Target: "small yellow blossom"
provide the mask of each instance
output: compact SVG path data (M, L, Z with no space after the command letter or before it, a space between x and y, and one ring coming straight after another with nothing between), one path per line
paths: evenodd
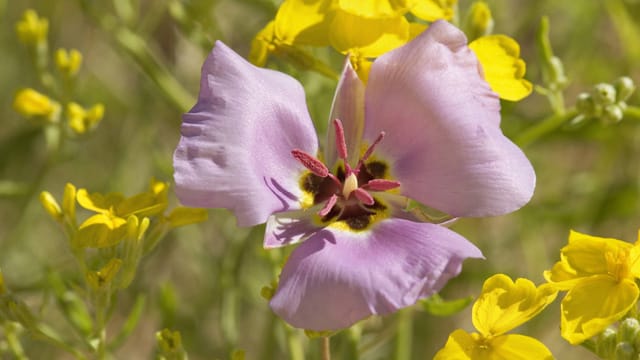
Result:
M487 36L483 36L471 42L469 46L474 52L482 66L485 78L492 89L503 99L513 101L518 101L529 95L532 91L532 84L524 78L526 70L526 64L520 57L520 49L518 43L513 39L504 35L491 35Z
M19 91L16 95L13 104L15 111L24 116L30 118L30 117L39 116L45 117L48 121L53 122L57 120L60 110L60 105L56 102L45 95L36 91L35 89L27 88Z
M537 288L531 281L521 278L513 282L507 275L497 274L486 280L481 293L472 310L472 321L479 333L468 333L460 328L450 335L445 347L436 354L433 360L544 360L553 359L549 350L536 339L523 335L506 333L534 317L555 299L557 292L551 285L544 284Z
M45 42L48 34L48 20L45 18L40 18L34 10L29 9L24 12L22 19L16 24L16 31L21 42L30 45L34 45Z
M79 247L108 247L118 244L128 233L128 220L129 216L146 217L161 214L166 208L168 204L167 196L168 190L168 183L152 180L148 191L126 198L121 193L109 193L105 195L98 193L88 193L86 189L79 189L76 195L78 203L84 208L97 213L86 220L80 225L74 244Z
M614 239L597 237L570 231L568 245L561 249L561 259L549 270L544 272L544 276L550 284L559 290L568 291L561 305L561 335L572 344L578 344L600 333L610 325L621 318L637 303L640 292L635 280L640 277L640 240L633 244Z
M81 53L75 49L68 50L60 48L56 51L55 56L55 62L58 69L61 73L67 76L72 76L76 75L79 70L82 63L83 58Z
M404 15L407 11L415 6L420 1L416 0L369 0L365 1L359 0L337 0L337 6L342 10L357 16L373 19L392 18Z
M67 103L67 115L69 127L77 134L81 135L94 128L95 128L102 119L104 115L104 106L99 103L88 109L83 108L82 106L74 102Z

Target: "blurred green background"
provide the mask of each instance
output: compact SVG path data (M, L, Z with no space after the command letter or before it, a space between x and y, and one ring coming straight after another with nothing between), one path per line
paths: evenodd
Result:
M170 182L172 178L172 152L178 141L183 104L161 91L136 51L122 45L123 28L144 39L142 52L153 55L158 67L166 70L185 91L186 100L194 100L198 90L200 66L215 40L221 40L246 57L253 37L274 15L280 2L273 0L196 0L32 1L0 0L0 227L0 264L7 286L57 329L68 327L55 310L47 278L57 273L71 285L80 276L61 232L40 205L37 194L46 189L60 199L66 182L99 192L116 191L131 195L145 189L151 176ZM514 214L488 219L462 219L452 227L480 247L488 259L467 261L461 275L446 287L441 295L447 299L479 294L484 279L496 272L543 282L542 272L556 262L570 230L635 242L640 224L640 125L635 118L613 125L590 122L578 128L559 128L523 148L537 171L537 189L532 202ZM132 286L121 294L112 322L119 324L139 293L148 295L141 323L116 355L117 359L150 359L155 345L154 333L166 327L179 331L191 359L228 359L233 349L245 349L248 359L288 359L284 328L260 295L260 289L273 280L270 257L261 247L263 228L239 229L228 211L212 209L208 222L174 230L143 263ZM535 37L543 14L549 16L552 46L556 55L563 60L569 84L564 93L568 108L573 105L578 94L601 82L611 82L623 75L640 80L640 0L529 1L487 0L495 20L495 31L518 39L527 67L527 79L541 84L541 69ZM12 111L13 95L24 86L38 88L38 81L23 45L16 39L15 24L28 7L49 19L49 49L76 48L85 55L75 100L87 106L101 101L106 106L105 118L93 133L70 141L52 166L42 130ZM454 317L441 318L413 310L413 359L431 358L455 328L471 329L470 306ZM596 357L582 348L570 346L559 335L559 300L540 316L517 331L536 337L546 344L558 359L587 359ZM503 131L513 139L552 113L546 98L535 93L519 103L503 102ZM293 74L304 84L312 116L321 132L324 128L336 81L277 62L270 65ZM394 316L366 320L361 345L368 348L362 359L392 359ZM65 354L25 336L24 345L32 359L65 358ZM319 359L319 343L298 333L310 359ZM339 357L346 335L338 335L333 342L335 359ZM328 57L336 71L341 65L340 55ZM459 8L464 11L471 2L460 0ZM628 104L640 104L637 93Z

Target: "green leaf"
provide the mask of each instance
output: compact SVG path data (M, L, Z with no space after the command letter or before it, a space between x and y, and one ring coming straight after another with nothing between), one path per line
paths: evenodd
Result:
M469 305L473 300L473 296L448 301L443 299L437 294L436 294L428 298L420 301L420 303L425 311L432 315L445 317L453 315L459 312Z

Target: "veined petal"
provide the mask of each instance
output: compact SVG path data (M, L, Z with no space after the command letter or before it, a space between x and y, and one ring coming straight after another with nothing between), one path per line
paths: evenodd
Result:
M473 358L473 359L502 360L553 360L554 358L549 349L542 343L536 339L528 336L516 334L509 334L496 337L488 341L489 353L487 358Z
M264 243L264 248L269 249L298 243L305 240L321 229L313 220L317 215L318 206L312 208L287 212L283 212L270 216L266 224Z
M419 299L430 295L442 288L448 280L460 272L463 260L470 257L477 258L483 257L478 249L461 236L444 227L435 224L411 222L403 219L391 218L379 222L369 230L354 232L330 226L319 231L304 242L292 253L281 274L278 289L271 301L271 306L275 313L293 326L317 331L342 329L372 314L384 315L413 304Z
M409 38L409 22L402 16L390 18L376 19L367 18L351 14L341 10L335 10L330 29L330 43L337 50L343 53L347 53L356 50L361 57L376 57L386 52L405 44Z
M343 125L348 154L349 156L348 160L351 165L355 166L359 156L360 143L364 126L364 106L365 86L351 66L351 63L347 57L344 65L342 74L335 93L331 110L329 121L331 122L335 119L340 119ZM327 135L327 145L325 149L325 156L326 162L332 169L337 160L335 132L333 130L333 125L329 124Z
M491 87L501 98L512 101L518 101L529 95L532 91L533 87L531 83L523 78L526 71L526 64L520 57L520 49L518 43L513 39L504 35L490 35L480 37L469 44L469 48L473 50L482 66L485 78Z
M534 317L556 298L557 291L548 284L544 284L537 288L530 280L522 278L513 281L507 276L503 274L497 274L486 280L483 286L482 292L473 307L473 324L480 333L486 337L490 337L503 334L513 329Z
M386 131L386 137L376 149L376 155L389 161L393 178L402 183L401 193L439 210L455 216L484 216L508 213L521 207L531 198L535 185L535 174L529 161L518 147L503 135L499 127L500 117L498 97L491 90L480 74L479 65L473 53L466 47L464 33L444 21L437 21L410 43L378 58L372 66L365 96L365 123L364 140L372 142L381 131Z
M298 199L302 192L299 186L299 178L305 168L291 155L291 150L298 149L311 154L317 154L317 139L314 128L307 111L304 92L300 84L289 76L270 70L258 68L250 64L222 43L217 41L214 49L204 64L199 99L191 111L183 116L182 136L174 155L176 193L183 204L194 207L221 207L233 210L240 226L249 226L264 222L272 213L300 208Z
M637 303L639 292L638 287L633 280L625 279L617 282L613 277L606 275L595 275L589 278L585 278L569 291L561 303L561 335L572 344L578 344L599 333L626 314Z
M332 0L285 0L279 8L275 18L275 35L278 40L286 44L293 45L301 45L324 46L329 44L328 34L332 16L332 10L334 5Z
M79 189L76 195L78 203L85 209L99 213L107 213L115 208L125 199L123 195L119 193L109 193L105 195L98 193L91 193L90 195L86 189Z

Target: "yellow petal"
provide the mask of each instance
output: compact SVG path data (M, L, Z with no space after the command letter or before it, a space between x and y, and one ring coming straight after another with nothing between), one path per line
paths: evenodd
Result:
M332 46L339 51L343 53L356 52L361 56L366 58L375 57L400 46L406 43L409 38L409 22L403 17L399 17L384 19L371 19L353 15L344 11L337 10L330 28L330 41Z
M362 17L379 19L403 16L413 4L417 2L416 0L369 0L365 1L359 0L338 0L338 5L339 9L354 15Z
M121 241L127 234L127 221L120 217L114 216L110 214L97 214L84 221L80 226L74 240L74 245L78 247L102 248L115 245Z
M275 18L274 30L275 36L280 42L290 45L301 45L324 46L329 44L328 36L332 13L333 5L333 1L329 0L285 0L279 8Z
M502 98L506 100L517 101L529 95L532 90L532 84L523 78L526 70L526 65L524 61L519 58L520 54L519 44L511 38L503 35L490 35L480 37L469 44L469 46L475 53L482 66L485 78L493 90Z
M419 35L428 28L428 25L420 23L412 22L409 25L409 40L413 39Z
M120 203L124 200L124 196L119 193L109 193L105 195L99 193L95 193L89 194L86 189L79 189L76 195L78 203L84 208L88 210L94 211L100 213L106 213L112 210Z
M492 339L488 342L489 354L485 359L498 360L552 360L553 356L547 347L542 343L534 338L528 336L513 334L507 334Z
M361 81L366 85L368 78L369 73L373 62L363 57L359 56L355 53L350 53L349 59L354 70L358 75Z
M497 274L486 280L483 286L482 292L473 307L472 321L477 330L485 337L500 335L518 326L534 317L556 298L557 290L547 284L542 285L537 288L529 279L519 278L514 282L507 276L503 274Z
M601 332L610 325L625 315L637 303L639 292L638 287L633 280L625 279L616 282L610 275L596 275L584 279L569 291L563 300L561 306L561 335L572 344L578 344L591 337Z
M483 359L479 345L479 337L477 333L470 334L461 329L458 329L451 333L444 347L435 355L434 360L472 360Z
M411 8L411 12L418 18L431 22L435 21L439 19L451 20L453 17L457 0L420 0Z
M252 41L250 52L248 58L251 63L257 66L265 66L268 56L275 48L274 42L275 38L275 22L271 21L259 32Z
M574 231L570 232L568 245L561 249L561 260L549 271L545 273L545 278L560 288L567 289L574 285L576 280L598 274L608 274L612 269L612 262L606 254L612 254L613 257L618 257L618 253L623 258L628 257L628 253L632 247L630 243L610 238L604 238L587 235ZM620 265L628 267L628 264L618 264Z

